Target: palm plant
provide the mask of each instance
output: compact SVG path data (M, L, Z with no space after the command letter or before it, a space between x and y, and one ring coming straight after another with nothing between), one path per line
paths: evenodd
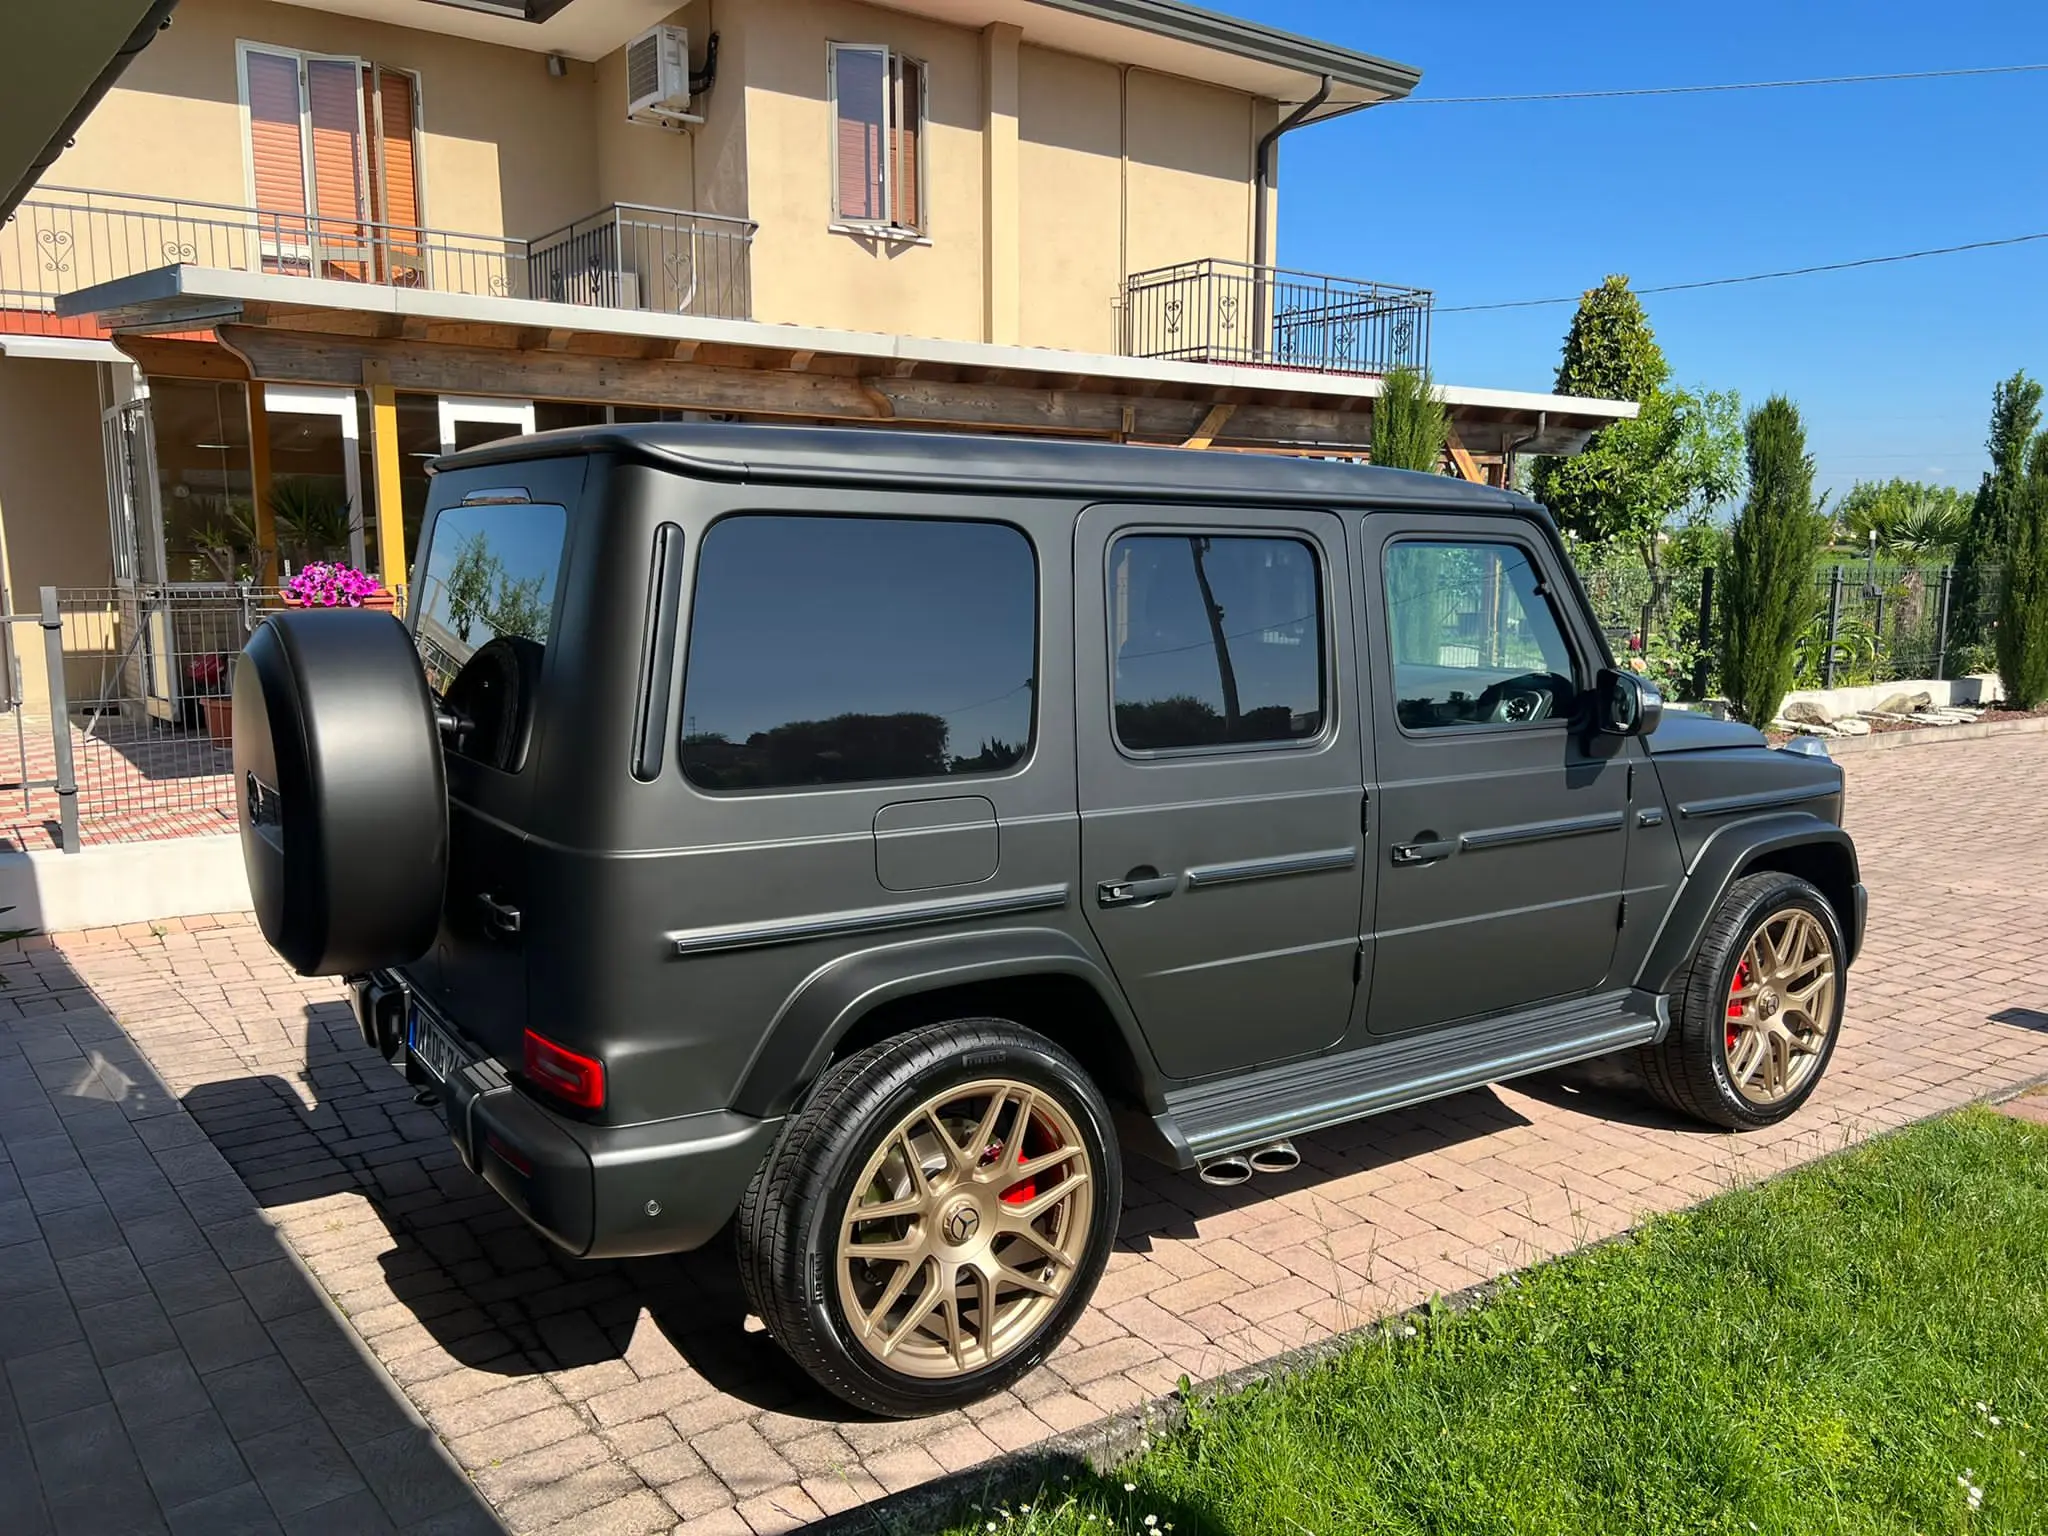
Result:
M349 558L353 538L362 526L349 500L335 497L313 476L285 476L274 480L267 498L279 547L297 563Z
M1884 484L1860 483L1845 496L1838 512L1849 542L1860 549L1873 543L1880 553L1926 559L1952 557L1968 535L1973 498L1953 488L1895 479Z

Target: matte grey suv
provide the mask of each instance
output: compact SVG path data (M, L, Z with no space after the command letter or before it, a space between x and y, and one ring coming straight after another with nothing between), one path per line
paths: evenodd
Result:
M1000 1389L1045 1359L1089 1298L1116 1234L1126 1151L1226 1183L1295 1165L1292 1135L1605 1053L1634 1052L1652 1091L1686 1113L1735 1129L1780 1121L1812 1094L1832 1051L1866 907L1835 765L1731 724L1673 711L1611 657L1545 512L1516 495L1420 474L1255 457L885 432L669 426L541 434L445 458L433 481L406 626L378 613L287 612L260 626L237 672L234 717L245 851L263 931L301 972L350 976L365 1040L441 1103L462 1159L549 1239L580 1256L642 1255L699 1246L734 1219L745 1288L773 1336L829 1390L873 1412L921 1414Z

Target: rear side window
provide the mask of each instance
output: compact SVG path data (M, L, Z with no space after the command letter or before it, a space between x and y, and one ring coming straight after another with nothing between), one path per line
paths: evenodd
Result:
M713 524L700 547L687 653L681 762L691 783L714 790L768 789L995 773L1015 767L1030 749L1035 717L1038 576L1032 547L1020 530L993 522L740 514Z
M414 604L417 614L416 639L435 694L444 696L450 683L478 651L495 640L504 648L529 649L536 657L550 640L558 579L563 561L567 515L559 504L495 504L446 506L436 517Z
M1316 556L1308 544L1293 538L1195 534L1148 534L1120 537L1111 549L1107 595L1113 675L1114 722L1120 745L1136 752L1296 742L1320 735L1326 714L1321 587Z

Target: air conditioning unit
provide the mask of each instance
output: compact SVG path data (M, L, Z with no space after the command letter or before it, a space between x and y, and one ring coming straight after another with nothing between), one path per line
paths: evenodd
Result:
M558 300L584 306L636 310L641 307L637 272L629 269L602 269L571 272L565 275Z
M677 128L703 120L690 112L691 101L688 36L687 28L659 24L636 37L627 47L628 119L633 122Z

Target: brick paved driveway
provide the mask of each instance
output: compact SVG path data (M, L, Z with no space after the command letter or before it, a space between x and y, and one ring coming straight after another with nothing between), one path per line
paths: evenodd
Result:
M811 1390L746 1318L727 1252L590 1266L558 1257L459 1167L434 1116L413 1106L392 1070L366 1057L332 985L291 979L243 919L74 935L27 959L74 969L148 1060L513 1531L774 1532L1163 1395L1184 1373L1198 1381L1546 1256L1897 1124L2048 1073L2048 855L2048 736L1937 745L1850 758L1848 811L1874 895L1868 949L1854 976L1844 1038L1819 1096L1790 1127L1740 1138L1701 1132L1584 1078L1489 1089L1301 1141L1302 1169L1228 1192L1139 1163L1133 1170L1119 1246L1094 1306L1053 1361L1014 1391L965 1413L909 1425L853 1419Z

